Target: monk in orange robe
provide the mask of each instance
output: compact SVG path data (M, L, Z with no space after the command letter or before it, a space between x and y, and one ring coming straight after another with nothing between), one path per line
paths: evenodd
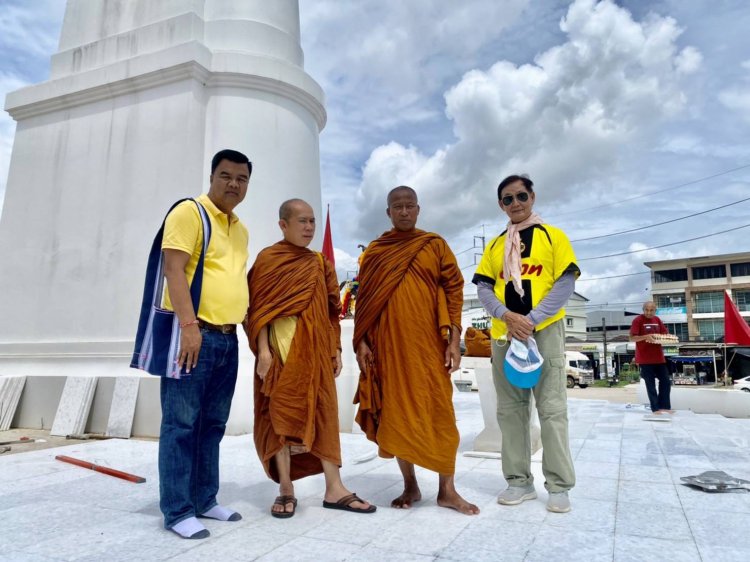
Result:
M416 193L411 187L401 186L389 192L387 213L394 227L372 243L365 250L359 272L360 284L355 313L354 345L361 373L355 401L359 406L356 419L368 438L378 444L380 457L396 457L404 479L404 492L391 503L392 507L407 508L422 498L414 470L415 464L439 473L438 505L455 509L466 514L477 514L480 510L458 494L454 485L455 461L459 438L452 401L451 373L460 367L459 341L464 282L454 255L441 236L414 228L420 211Z
M261 251L248 275L250 305L245 326L251 348L256 357L254 384L254 439L257 452L268 476L280 485L280 493L271 509L273 517L286 518L294 515L297 505L292 480L324 472L326 485L323 507L362 513L372 513L377 509L343 487L339 472L341 461L335 377L341 372L338 282L332 264L319 253L306 249L315 234L315 220L312 208L303 200L293 199L282 204L279 213L284 240Z

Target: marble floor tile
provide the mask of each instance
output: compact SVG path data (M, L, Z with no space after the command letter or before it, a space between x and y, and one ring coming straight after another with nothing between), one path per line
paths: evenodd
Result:
M617 479L600 478L576 475L576 485L570 492L570 497L572 501L582 498L604 501L613 503L617 501L618 487L618 483Z
M671 539L676 540L692 539L692 533L682 509L669 507L662 505L650 505L635 503L618 502L616 514L615 530L616 536L627 535L641 537L663 538L665 529L669 529L669 535Z
M620 467L620 479L624 480L645 482L658 483L673 483L671 474L666 466L651 466L622 464Z
M604 478L617 479L619 476L619 469L620 467L618 463L613 463L597 461L580 461L575 460L574 465L575 471L577 475Z
M439 554L439 560L449 560L464 561L469 558L473 561L480 562L485 561L490 562L497 561L499 556L504 560L520 560L524 559L539 530L541 523L533 524L526 522L515 522L485 519L466 528L446 547Z
M670 533L665 529L663 534L665 538L638 537L626 535L619 535L615 537L614 562L663 562L667 559L671 562L701 562L701 557L696 546L692 540L677 541L668 539Z
M748 532L748 519L746 515L742 515L732 512L710 511L687 509L686 514L696 543L700 549L706 547L729 547L742 549L750 553L750 532Z
M618 463L620 459L620 454L619 450L597 451L590 447L583 447L574 458L576 463L581 462L598 462L604 455L608 462L614 463Z
M392 527L389 533L380 535L373 539L371 544L376 547L390 550L435 556L444 548L449 545L464 528L471 523L474 517L465 515L435 506L430 508L412 509L406 518L402 519L404 524Z
M269 552L255 559L262 562L286 562L290 561L301 562L320 562L324 560L332 562L344 561L349 558L356 559L356 555L363 547L348 543L302 537L296 537L290 541L282 544Z
M675 508L680 508L681 506L674 484L670 482L664 483L654 483L628 480L624 480L619 483L618 502L623 502L637 504L642 504L656 506L665 506Z
M708 562L747 562L748 558L748 552L746 548L739 548L731 546L699 545L698 549L703 561Z
M371 545L369 545L357 551L345 560L353 562L428 562L438 560L434 556L400 552L398 551L382 549Z
M611 533L592 532L572 529L552 527L543 524L523 561L528 562L549 562L555 560L583 560L587 562L611 562L613 558L614 538Z
M614 532L616 507L615 502L602 501L583 498L577 498L571 502L572 510L567 513L549 513L544 522L545 525L556 528L569 529L576 532L583 531L603 532L610 534Z

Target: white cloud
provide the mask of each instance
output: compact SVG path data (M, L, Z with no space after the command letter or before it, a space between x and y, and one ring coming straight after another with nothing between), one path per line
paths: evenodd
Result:
M719 94L719 100L728 108L739 113L743 119L750 122L750 83L742 88L730 88L723 91Z
M486 70L471 70L445 94L446 113L452 121L456 142L429 155L394 142L375 148L366 164L357 197L362 210L357 234L372 238L384 227L383 212L386 191L401 183L412 185L419 192L422 209L420 225L450 237L482 221L498 220L494 189L504 174L527 171L537 184L540 198L547 204L563 197L570 198L570 187L593 181L612 171L617 164L620 151L635 141L646 142L658 124L682 112L687 101L681 85L685 74L700 67L700 53L694 48L679 49L676 42L681 32L674 19L652 15L636 23L629 12L610 1L576 0L560 24L568 40L538 55L533 64L518 65L501 60Z
M358 269L358 265L357 258L349 254L344 250L334 247L334 260L335 258L337 276L340 282L352 278Z

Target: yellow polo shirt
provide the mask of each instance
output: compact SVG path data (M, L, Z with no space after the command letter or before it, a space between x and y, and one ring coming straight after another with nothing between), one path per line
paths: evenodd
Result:
M566 235L562 230L547 224L527 228L520 232L521 244L521 281L525 293L523 299L517 294L510 278L506 280L503 271L506 232L491 240L486 247L473 279L474 284L484 281L494 286L494 292L499 301L513 312L526 315L548 294L557 279L567 272L574 271L577 278L580 274L573 249ZM491 336L494 340L504 338L507 331L507 325L500 319L492 317ZM537 325L535 329L539 331L565 316L564 307L556 314Z
M234 213L229 220L226 214L219 210L205 193L195 199L204 206L211 223L212 233L205 258L202 288L198 318L213 324L237 324L242 322L247 312L249 301L247 279L248 244L249 236L246 228ZM173 249L182 251L191 255L186 267L188 283L192 281L203 244L202 222L198 210L192 201L184 201L169 214L166 220L162 245L162 249ZM165 290L164 307L172 311L167 288Z

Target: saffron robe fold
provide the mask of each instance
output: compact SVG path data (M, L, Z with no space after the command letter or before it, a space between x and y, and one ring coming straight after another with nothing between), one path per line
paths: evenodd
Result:
M379 444L379 455L386 458L396 457L442 474L453 474L459 438L452 401L453 385L444 361L452 324L460 329L463 298L463 279L455 257L445 241L436 234L418 230L403 233L392 229L371 243L363 254L359 274L360 285L356 305L354 339L354 350L364 338L374 354L373 366L362 372L354 402L359 404L356 420L369 439Z
M265 326L271 327L273 320L297 316L296 327L286 361L282 361L277 350L271 347L272 365L264 380L256 374L254 378L254 437L256 449L268 476L278 483L278 471L273 458L286 444L291 448L291 480L322 472L321 458L341 466L338 418L338 406L334 376L336 352L340 350L339 301L338 283L334 269L319 253L282 241L261 251L248 275L250 302L245 327L251 349L258 356L258 333Z

